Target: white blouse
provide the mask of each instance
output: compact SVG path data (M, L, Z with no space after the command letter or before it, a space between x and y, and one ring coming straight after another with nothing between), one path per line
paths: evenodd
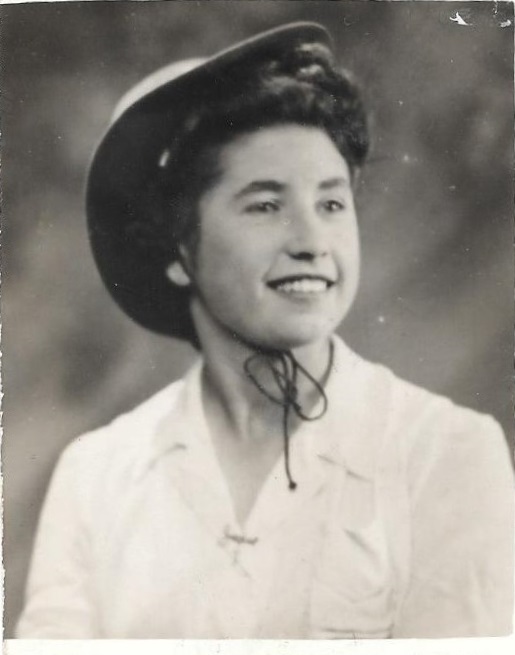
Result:
M496 421L396 378L387 368L366 362L336 338L334 365L327 387L329 409L320 420L302 423L291 441L291 469L298 486L294 492L288 489L282 456L270 473L244 526L237 523L228 489L213 448L201 401L201 361L186 376L106 427L76 439L60 457L41 516L28 584L26 605L18 625L18 638L353 638L491 636L510 634L513 594L513 476L507 445Z

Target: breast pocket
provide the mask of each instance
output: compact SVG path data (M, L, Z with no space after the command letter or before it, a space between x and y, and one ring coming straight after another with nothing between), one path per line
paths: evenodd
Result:
M313 638L383 638L389 636L393 617L393 588L388 546L379 511L373 482L347 472L339 494L331 509L316 565L311 598L310 625Z

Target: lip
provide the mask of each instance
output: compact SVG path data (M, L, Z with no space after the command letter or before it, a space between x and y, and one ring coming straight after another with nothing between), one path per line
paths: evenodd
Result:
M272 289L276 289L281 286L285 284L297 282L301 282L305 280L310 281L319 281L324 282L327 286L329 288L335 284L335 280L323 275L305 274L292 274L294 275L283 276L279 278L275 278L267 282L267 286L271 287Z
M314 299L325 295L335 283L335 281L327 277L321 275L305 274L296 274L273 279L266 284L275 292L290 298Z

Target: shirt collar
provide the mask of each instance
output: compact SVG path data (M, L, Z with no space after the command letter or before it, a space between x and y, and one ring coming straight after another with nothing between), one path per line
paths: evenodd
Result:
M373 366L358 356L339 336L333 336L334 347L333 370L326 386L326 391L329 401L327 414L324 421L320 423L322 449L319 455L327 462L342 466L356 476L370 480L374 478L377 462L377 441L379 433L376 424L376 414L374 410L374 400L371 388Z

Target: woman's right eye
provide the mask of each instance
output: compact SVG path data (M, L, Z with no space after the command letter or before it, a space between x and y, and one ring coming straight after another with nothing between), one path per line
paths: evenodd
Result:
M249 204L245 207L245 212L252 214L265 214L274 213L278 212L280 208L280 204L278 201L270 200L262 200L260 201L256 201Z

